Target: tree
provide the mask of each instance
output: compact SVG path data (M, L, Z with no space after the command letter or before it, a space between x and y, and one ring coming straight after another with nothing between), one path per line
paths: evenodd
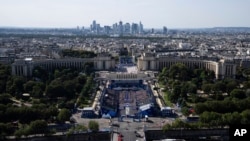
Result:
M166 67L164 67L161 72L158 76L158 80L161 84L165 85L167 83L168 71Z
M24 82L25 84L26 79L24 77L18 76L12 76L10 80L8 80L6 87L6 91L13 96L15 96L20 97L24 91L23 86Z
M210 93L212 88L212 85L210 84L203 84L202 86L202 90L206 93Z
M207 77L206 70L202 70L200 74L200 78L204 80L207 80Z
M57 117L60 122L62 122L69 121L71 116L71 114L69 110L67 109L61 109Z
M32 81L29 81L27 82L23 85L24 89L25 92L30 93L32 92L33 86L35 86L36 82Z
M244 110L241 114L242 119L241 120L241 124L250 124L250 110L248 109L246 110Z
M10 71L11 73L10 66L4 65L0 63L0 92L5 92L6 90L6 86L7 82L11 75Z
M26 136L30 135L31 133L29 126L24 126L26 127L21 128L17 130L16 130L14 134L16 138L19 138L23 136L23 135Z
M91 120L90 120L88 124L88 128L92 131L99 131L99 126L98 122Z
M174 87L173 92L169 93L169 95L168 96L170 101L174 103L176 103L178 99L180 96L181 91L181 87L182 86L178 85Z
M59 80L61 79L56 79L54 80L47 86L46 91L46 95L51 98L64 97L65 93L65 90L61 81Z
M224 92L226 91L226 87L225 83L221 82L223 81L219 81L217 82L213 85L212 90L214 90L216 92L221 92L219 91Z
M193 83L188 83L188 87L187 92L190 93L197 93L197 86Z
M184 81L189 79L189 71L187 67L183 64L179 63L176 64L171 66L169 72L169 77L173 79L176 79Z
M41 112L40 113L39 109L37 109L30 107L23 107L25 106L18 108L19 115L20 116L16 118L22 123L28 123L35 120L40 118Z
M240 123L242 118L241 116L242 115L237 112L232 112L234 113L229 113L223 114L222 118L223 120L223 122L225 125L238 124Z
M222 120L221 114L214 112L203 112L200 116L200 121L204 123L207 123L211 126L219 126Z
M172 127L171 125L167 123L168 124L165 124L162 128L163 131L165 132L173 128Z
M244 88L248 89L249 87L250 89L250 82L248 81L244 81L243 84Z
M181 98L186 99L187 99L188 85L187 84L183 84L181 87L180 96ZM174 90L175 90L175 89L174 88Z
M226 89L227 93L231 93L232 90L236 88L237 88L238 85L236 81L231 79L230 79L228 83L226 85Z
M3 104L7 105L8 104L12 102L10 99L11 97L11 95L7 94L0 94L0 103Z
M78 125L73 129L76 131L87 131L87 127L83 125Z
M0 140L4 140L4 138L6 135L10 135L13 131L12 127L10 123L0 123Z
M181 120L180 119L176 119L172 124L172 128L187 128L187 124Z
M36 97L37 98L42 97L43 93L43 88L42 90L41 86L35 85L32 89L31 95L32 97Z
M44 85L42 82L33 81L29 81L27 82L23 85L24 87L24 91L30 94L31 94L32 97L36 97L38 98L42 96L45 86Z
M201 114L203 112L208 110L208 107L203 103L197 103L195 106L195 111L197 114Z
M47 71L41 67L39 66L38 66L34 68L33 71L33 77L38 78L44 82L46 82L48 80L49 76Z
M35 120L37 121L33 121L31 122L29 127L30 129L31 134L44 134L48 132L47 127L47 122L43 120Z
M231 91L233 92L230 93L230 96L235 98L244 99L246 96L245 92L242 90L239 89L235 89Z
M181 112L184 114L182 115L188 116L189 114L189 109L186 107L182 107Z

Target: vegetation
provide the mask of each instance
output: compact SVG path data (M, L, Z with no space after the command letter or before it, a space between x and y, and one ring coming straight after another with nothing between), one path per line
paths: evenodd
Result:
M91 131L99 131L99 126L98 122L91 120L90 122L89 120L88 127Z
M75 126L69 129L68 133L66 134L69 135L76 133L80 133L85 132L89 129L85 126L83 125L78 125L76 126Z
M91 95L95 89L92 75L93 71L91 70L92 64L86 64L83 72L74 69L64 68L60 68L56 69L51 72L46 71L40 67L36 67L33 71L34 76L29 78L22 77L18 76L11 76L10 67L5 65L0 64L0 132L2 137L15 134L17 137L30 135L31 134L47 134L43 128L38 123L44 122L49 123L61 123L69 120L70 117L75 108L76 103L79 105L85 104L92 98ZM30 96L26 97L22 95L27 92ZM57 109L61 109L60 111ZM40 129L33 129L38 128Z
M23 135L25 136L33 134L45 134L49 133L47 126L47 122L43 120L36 120L34 121L33 121L28 125L23 128L21 128L15 132L15 136L19 138L20 137Z
M240 123L245 124L249 124L250 120L249 119L250 114L248 109L250 108L250 89L250 82L240 74L243 72L247 72L241 69L237 69L241 72L237 72L237 79L227 78L220 80L216 80L215 77L214 72L208 70L202 69L189 69L183 64L176 64L169 68L164 68L159 75L158 78L160 85L162 85L167 92L164 97L172 102L172 103L176 103L182 107L181 111L184 115L188 116L191 114L198 114L200 118L199 122L195 123L188 123L181 121L177 121L172 125L164 125L162 129L166 130L181 127L189 128L212 127L223 127L232 124ZM192 112L188 109L192 108L194 110Z
M69 110L67 109L61 109L58 115L58 117L57 117L60 122L62 122L69 121L71 116L71 114Z

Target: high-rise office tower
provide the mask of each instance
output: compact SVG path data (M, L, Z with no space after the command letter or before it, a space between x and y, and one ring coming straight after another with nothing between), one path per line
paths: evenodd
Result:
M163 29L163 34L167 34L167 27L164 26Z
M121 20L119 23L119 34L123 34L123 24Z
M96 31L96 21L94 20L92 24L92 29L90 30L95 31Z
M118 29L118 26L116 22L114 25L113 23L113 34L117 34L118 32L117 33Z
M101 27L100 24L96 24L96 33L99 34L100 34Z
M138 34L139 32L139 30L138 27L139 29L138 24L134 23L133 23L132 24L131 30L132 34Z
M139 34L143 34L143 25L140 20L139 27Z
M111 30L111 27L109 26L104 26L104 33L106 34L110 34Z
M154 28L152 28L151 31L152 34L156 33L155 32Z
M130 28L130 23L126 23L124 26L124 33L128 34L131 33L131 28L130 30L131 26Z

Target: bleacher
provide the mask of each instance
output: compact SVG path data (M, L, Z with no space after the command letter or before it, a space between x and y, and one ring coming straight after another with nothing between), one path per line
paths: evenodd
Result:
M110 89L106 89L106 92L103 97L102 101L102 105L101 109L103 114L112 113L112 115L109 115L113 117L116 116L118 101L118 95L117 95L115 90Z

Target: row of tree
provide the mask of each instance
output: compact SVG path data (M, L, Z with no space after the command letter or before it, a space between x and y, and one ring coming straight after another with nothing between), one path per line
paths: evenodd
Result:
M14 135L18 138L19 138L23 136L33 135L40 134L44 135L47 134L53 134L55 131L48 128L49 127L48 123L44 120L34 120L36 121L32 121L30 124L26 125L19 129L15 131ZM88 128L87 127L83 125L79 125L73 126L69 129L67 134L69 135L75 133L84 132L88 131L88 129L92 131L94 132L99 131L99 126L98 122L91 120L90 120L88 124ZM8 129L5 125L1 124L0 125L0 131L4 131L6 132L12 129Z
M210 112L225 113L231 113L237 111L237 112L241 112L245 110L246 109L250 109L250 97L244 99L226 98L222 101L208 101L201 103L197 103L194 108L197 114L202 114L202 113L207 111Z
M28 107L24 106L20 107L11 106L11 104L6 105L0 104L0 110L1 108L0 117L0 121L6 123L15 121L19 121L21 123L28 123L34 120L41 119L47 120L49 121L54 120L54 117L57 117L58 113L59 113L57 108L53 106L48 107L45 105L40 104L38 105L33 105L32 107Z
M48 134L50 132L47 127L48 127L48 125L46 121L42 120L34 120L36 121L32 121L29 125L24 126L24 127L19 129L15 131L14 135L19 138L23 135L26 136L34 134Z
M228 113L222 114L214 112L204 112L200 115L199 120L198 122L188 122L178 119L177 119L171 124L166 124L162 127L163 131L167 131L167 130L184 128L185 129L190 129L209 128L220 128L227 127L231 125L242 124L250 124L250 111L248 108L240 113L238 112Z
M52 106L48 108L45 107L40 105L34 106L30 108L26 107L18 107L20 108L14 107L8 107L11 105L7 105L4 109L4 105L0 105L1 110L0 115L0 121L3 123L0 123L0 131L6 135L12 135L17 128L18 130L18 124L22 124L22 127L25 127L25 129L21 128L23 133L25 131L26 132L30 134L31 134L30 131L32 131L32 134L35 129L35 128L31 130L27 125L30 124L32 125L33 121L42 120L46 121L46 125L48 122L59 123L63 123L66 121L70 121L71 114L70 110L66 109L61 109L59 112L57 108L56 108ZM16 133L20 134L20 130ZM40 130L38 129L36 129L36 130Z
M68 134L79 133L88 131L89 128L90 131L95 132L99 131L99 123L93 120L90 120L88 123L88 128L84 125L77 124L79 125L73 126L70 130L69 128Z

